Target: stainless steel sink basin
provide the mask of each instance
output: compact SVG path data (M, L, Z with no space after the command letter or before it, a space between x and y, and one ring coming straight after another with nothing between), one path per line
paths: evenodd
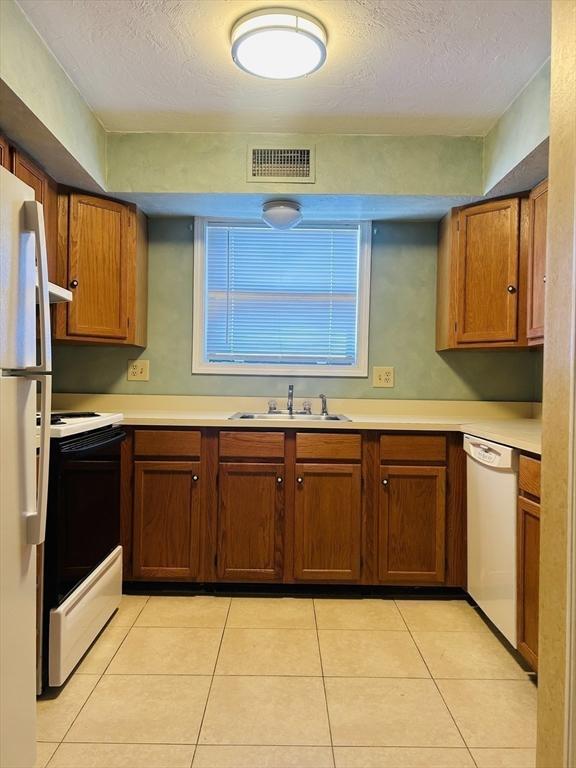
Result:
M260 413L254 412L236 412L228 418L231 420L277 420L303 421L305 422L310 421L347 422L352 420L341 414L328 415L295 413L291 415L285 412Z

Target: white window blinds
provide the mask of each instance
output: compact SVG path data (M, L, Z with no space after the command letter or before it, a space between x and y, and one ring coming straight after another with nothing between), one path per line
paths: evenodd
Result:
M302 226L286 231L274 230L261 225L205 221L203 228L204 251L203 280L203 362L217 368L221 365L245 367L249 366L292 367L317 367L319 375L324 367L357 368L359 348L359 293L363 224L319 226Z

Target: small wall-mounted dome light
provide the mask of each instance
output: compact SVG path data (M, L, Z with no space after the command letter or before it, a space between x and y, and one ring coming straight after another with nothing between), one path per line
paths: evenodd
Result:
M298 11L280 8L271 8L257 11L240 18L233 27L231 37L233 61L242 69L251 74L270 79L291 79L308 75L321 67L326 59L326 48L327 38L326 31L321 23L313 17Z
M262 218L264 222L274 229L286 230L292 228L302 221L302 215L300 206L298 203L290 201L271 201L264 204L262 210Z

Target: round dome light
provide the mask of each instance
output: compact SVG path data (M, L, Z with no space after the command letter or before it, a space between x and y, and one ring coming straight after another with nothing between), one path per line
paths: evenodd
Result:
M270 201L263 204L262 213L262 218L264 222L274 229L286 230L295 227L302 219L302 215L299 203L288 201Z
M272 79L294 79L310 74L322 66L326 58L327 34L321 23L313 17L295 10L278 8L257 11L240 18L233 27L231 37L233 60L240 68L249 73L260 77Z

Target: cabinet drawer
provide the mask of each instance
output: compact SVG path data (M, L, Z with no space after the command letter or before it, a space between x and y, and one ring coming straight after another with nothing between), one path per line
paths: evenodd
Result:
M540 498L540 484L541 464L540 460L532 458L521 454L519 462L519 486L521 491L528 493L536 497Z
M296 456L297 460L308 459L337 459L351 461L361 461L361 436L357 434L350 434L296 433Z
M284 433L278 432L253 432L248 430L235 432L220 432L219 443L219 457L234 458L284 458Z
M162 456L173 457L177 456L194 457L200 457L201 439L201 431L154 430L136 430L134 441L134 451L136 456Z
M446 460L446 436L425 434L419 435L411 435L393 434L391 435L382 435L380 439L380 452L381 462L396 461L437 461L442 462Z

